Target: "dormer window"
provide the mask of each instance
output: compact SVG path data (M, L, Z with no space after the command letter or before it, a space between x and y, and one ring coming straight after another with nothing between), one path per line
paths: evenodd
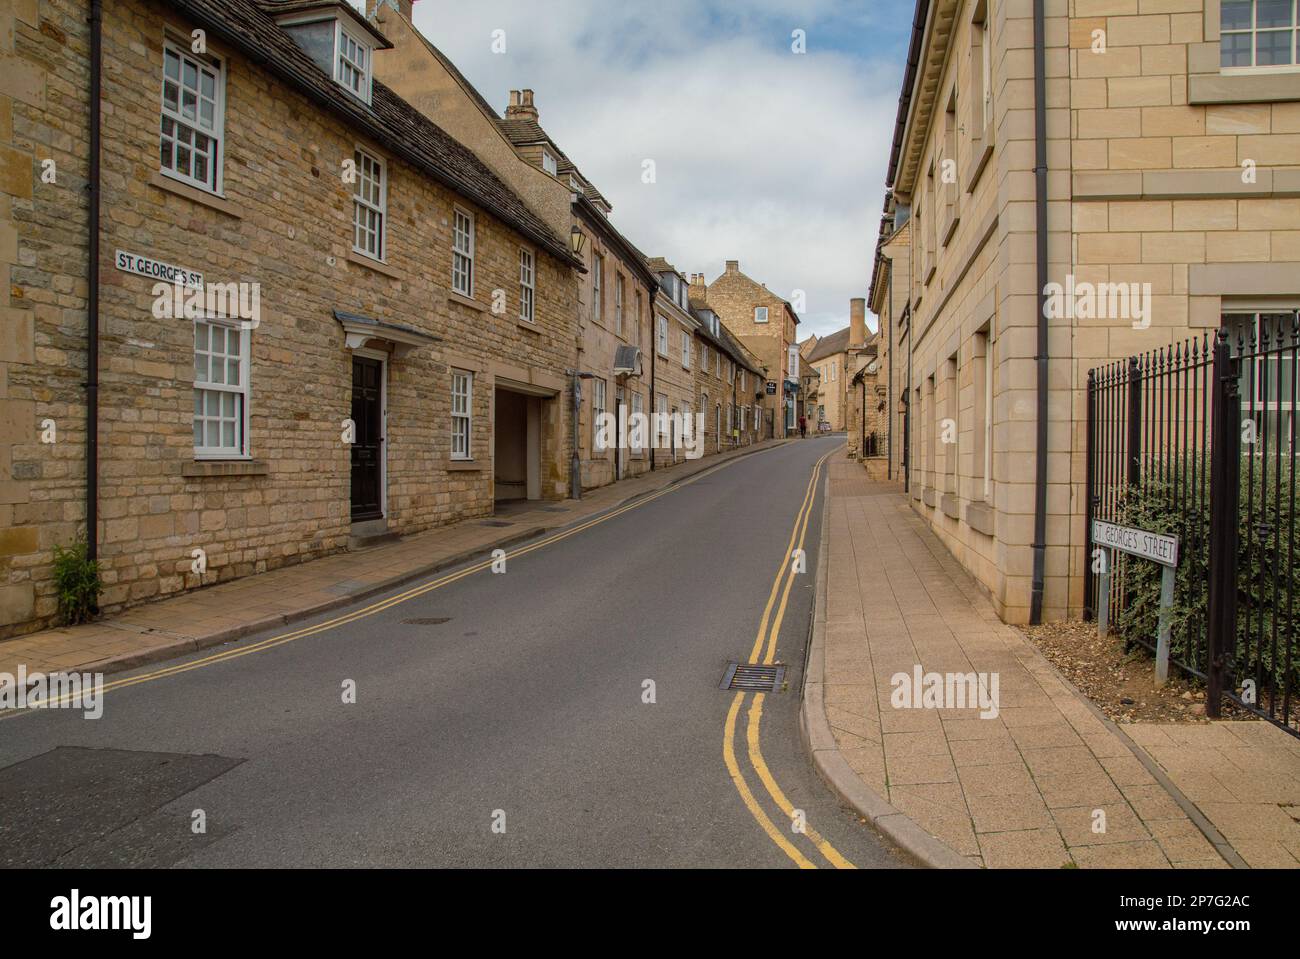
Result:
M556 157L552 155L549 151L543 150L542 155L542 164L544 171L553 176L558 176L558 165Z
M372 73L371 68L371 47L345 28L342 21L336 21L335 67L334 79L352 94L368 104L371 100Z

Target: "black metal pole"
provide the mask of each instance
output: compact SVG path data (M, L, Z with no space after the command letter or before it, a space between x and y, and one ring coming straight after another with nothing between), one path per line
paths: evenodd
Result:
M1030 609L1030 625L1042 623L1045 582L1047 524L1049 343L1046 305L1048 274L1048 222L1045 33L1045 0L1033 0L1034 27L1035 157L1037 296L1038 311L1037 322L1036 383L1037 399L1034 536L1033 541L1033 566Z
M89 181L87 341L86 434L86 523L87 557L91 562L97 559L98 431L99 381L99 309L101 105L102 37L102 0L92 0L90 8L90 54Z
M1240 488L1240 402L1236 364L1232 357L1226 330L1220 330L1215 343L1214 366L1214 413L1211 454L1211 515L1208 606L1208 656L1206 713L1209 718L1219 719L1225 680L1235 656L1237 605L1238 507Z
M1090 369L1087 376L1086 473L1085 502L1084 607L1083 620L1091 623L1094 617L1096 583L1093 568L1093 549L1092 524L1095 517L1096 499L1097 418L1097 382L1095 369Z

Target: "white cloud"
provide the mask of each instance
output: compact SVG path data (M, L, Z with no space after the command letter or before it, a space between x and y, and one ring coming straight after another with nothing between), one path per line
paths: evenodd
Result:
M612 4L596 0L479 0L419 0L414 23L448 55L492 104L503 111L510 88L533 88L545 130L614 205L614 223L648 255L663 255L683 271L718 275L726 259L738 259L744 272L786 296L801 288L808 298L800 335L824 334L847 325L849 297L864 295L869 280L901 70L897 61L850 55L845 49L867 49L875 17L898 15L898 10L822 0L759 0L716 6L696 0L662 0L654 4ZM806 30L808 54L792 54L790 32ZM655 160L658 180L653 186L641 183L642 160ZM506 54L491 53L492 31L505 30Z

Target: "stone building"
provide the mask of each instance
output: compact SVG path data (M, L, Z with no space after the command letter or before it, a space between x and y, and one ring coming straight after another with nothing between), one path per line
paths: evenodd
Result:
M247 0L124 0L104 6L99 286L98 468L87 475L85 442L89 241L87 219L89 81L87 5L69 0L18 3L0 98L0 259L7 274L0 381L4 548L0 576L4 634L47 625L55 609L49 551L86 533L88 488L99 511L94 536L106 586L100 605L114 608L492 512L501 497L560 498L568 494L569 428L566 370L573 361L578 270L568 236L544 220L491 168L373 75L372 65L390 41L346 3L277 4ZM201 287L199 315L174 308ZM57 176L38 178L46 159Z
M909 489L916 509L988 591L1003 618L1018 623L1079 615L1083 606L1086 377L1089 368L1227 326L1248 326L1259 309L1295 310L1300 303L1300 90L1295 6L1251 0L1086 0L1038 7L1030 0L919 0L888 178L899 228L910 223L910 245L881 243L884 256L909 256L906 342ZM1054 283L1072 303L1099 289L1117 292L1106 310L1053 313L1047 303ZM889 353L898 356L901 329L893 325Z
M766 437L767 422L762 413L761 401L764 394L765 370L708 305L703 273L692 277L687 300L701 325L695 336L695 354L696 392L699 397L699 409L704 415L706 450L712 453L749 445Z
M800 358L796 331L800 320L790 303L740 271L738 261L727 261L724 273L704 287L708 305L719 315L722 321L768 372L762 404L765 417L771 419L773 435L780 437L797 433L797 405L800 395Z
M647 260L649 268L659 279L659 290L652 303L651 355L648 360L653 404L650 412L664 416L682 414L691 417L700 412L695 375L696 364L696 335L703 326L690 305L690 285L684 275L662 257ZM686 453L670 429L651 437L655 465L676 463L686 458Z
M893 202L890 197L882 221L876 259L868 289L868 306L877 318L876 346L878 367L877 388L884 388L884 404L880 424L885 464L884 479L896 481L907 477L906 460L908 427L906 401L909 391L906 384L908 352L910 275L910 229L907 221L895 226Z

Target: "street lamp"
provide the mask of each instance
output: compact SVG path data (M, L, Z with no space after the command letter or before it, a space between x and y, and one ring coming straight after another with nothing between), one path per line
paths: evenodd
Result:
M581 256L586 240L586 236L578 226L574 225L571 230L570 239L571 248L575 256Z

